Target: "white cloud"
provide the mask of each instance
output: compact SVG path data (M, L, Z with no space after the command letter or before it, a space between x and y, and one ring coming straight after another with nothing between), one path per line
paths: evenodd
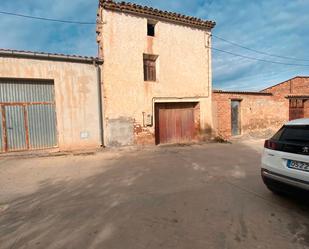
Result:
M216 35L254 49L285 56L309 59L308 55L309 31L309 14L309 0L297 0L289 1L275 0L248 1L240 0L130 0L133 2L151 6L162 9L213 20L218 23L213 31ZM67 25L25 19L0 15L0 47L7 48L88 55L96 55L97 50L95 38L95 26ZM273 84L295 76L296 74L309 75L309 67L286 66L253 61L213 51L213 65L215 88L236 89L261 89L267 84ZM1 0L0 10L15 12L52 18L95 22L98 0L76 0L72 1L60 0ZM280 61L284 60L273 57L268 57L245 50L214 39L212 45L218 48L236 53L269 60ZM286 62L309 64L309 62L290 61Z
M0 36L3 37L0 41L0 47L6 48L65 53L69 53L85 55L96 55L95 26L88 26L63 24L27 19L16 17L0 15ZM97 0L93 0L89 1L85 0L66 1L60 0L47 0L43 1L37 0L20 1L22 0L12 1L5 0L0 6L0 10L57 19L72 20L95 22L96 16ZM16 6L19 6L17 10Z

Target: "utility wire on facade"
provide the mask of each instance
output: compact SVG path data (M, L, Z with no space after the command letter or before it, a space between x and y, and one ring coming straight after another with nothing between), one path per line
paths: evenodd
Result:
M48 21L62 23L72 24L83 25L94 25L98 23L94 22L84 22L76 21L66 20L56 19L41 17L27 15L10 12L2 11L0 11L0 14L13 16L25 18L39 20L44 21Z
M283 59L299 61L309 61L308 59L303 59L291 57L284 56L272 54L265 52L253 49L239 44L238 43L227 40L221 37L215 36L217 35L212 34L212 36L220 40L235 46L251 51L257 53L273 57L275 57Z
M259 61L268 63L284 65L295 66L305 67L309 67L309 65L303 64L286 63L277 61L274 61L262 59L257 58L244 55L238 54L233 52L227 51L220 49L212 47L206 46L206 47L211 49L217 51L228 54L239 57L247 59Z

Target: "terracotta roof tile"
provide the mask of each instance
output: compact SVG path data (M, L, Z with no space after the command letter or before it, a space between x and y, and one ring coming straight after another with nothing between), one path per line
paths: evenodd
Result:
M285 97L287 98L294 98L305 99L309 99L309 95L307 94L290 94Z
M171 12L161 10L146 6L142 6L134 3L126 2L116 2L112 0L100 0L100 4L104 9L123 12L134 13L148 16L152 16L155 18L160 18L162 19L176 21L176 22L204 29L213 29L216 24L215 22L201 19L199 18L188 16L182 14Z
M267 95L271 96L273 94L271 93L263 92L247 91L234 91L218 90L213 90L213 93L226 94L239 94L254 95Z

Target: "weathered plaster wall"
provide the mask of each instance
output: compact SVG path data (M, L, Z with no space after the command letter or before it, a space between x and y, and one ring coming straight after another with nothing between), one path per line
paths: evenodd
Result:
M242 134L248 134L246 133L256 132L268 129L276 130L288 120L286 112L285 103L281 101L278 101L271 96L264 95L244 94L220 93L213 93L213 110L215 127L217 131L217 135L222 137L228 139L232 136L231 131L231 100L241 100L240 110L241 126Z
M54 81L58 137L59 150L68 150L86 148L94 148L100 146L99 113L98 97L97 74L95 66L87 64L30 59L10 58L1 57L0 60L0 77L9 78L38 79L46 79ZM88 138L82 139L80 133L88 133Z
M209 36L204 31L180 25L159 21L156 26L156 37L147 37L147 22L146 18L105 10L102 10L104 24L98 39L103 50L104 62L103 77L105 97L105 114L107 130L113 130L123 134L124 122L128 122L125 134L134 133L134 141L124 137L115 136L107 133L107 144L117 144L122 145L134 143L154 143L154 126L146 127L143 121L143 116L154 115L153 108L155 102L183 101L200 102L200 130L209 132L212 126L211 103L211 70L209 50L205 46ZM157 82L144 82L143 73L143 53L158 55L157 64ZM121 120L121 127L115 127L115 120ZM114 126L113 129L107 126Z

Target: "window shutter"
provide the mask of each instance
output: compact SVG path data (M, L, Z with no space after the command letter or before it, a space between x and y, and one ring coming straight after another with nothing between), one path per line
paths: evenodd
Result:
M158 56L154 55L144 54L143 62L144 70L144 81L156 81L156 60Z
M148 69L146 64L144 59L144 67L143 65L144 69L144 81L147 81L147 69Z
M155 61L147 59L144 59L144 80L147 81L156 81L156 65Z

